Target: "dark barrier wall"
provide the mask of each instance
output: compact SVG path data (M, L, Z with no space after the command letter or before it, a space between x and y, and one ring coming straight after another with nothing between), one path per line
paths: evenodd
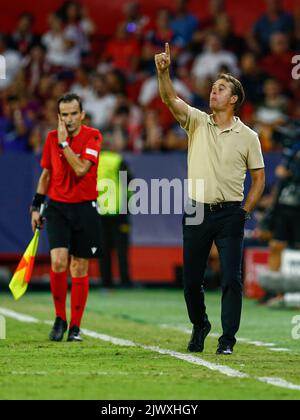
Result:
M10 154L0 155L0 196L1 200L0 211L0 254L22 253L32 236L30 225L29 209L41 170L39 166L39 158L30 155ZM170 246L181 246L181 223L182 215L170 215L141 215L131 216L132 224L132 244L137 245ZM150 185L151 179L160 179L165 178L171 180L175 178L182 180L186 177L186 155L182 153L171 153L169 154L149 154L141 155L125 154L126 160L135 178L142 178ZM274 169L280 159L280 154L268 154L265 158L267 173L267 187L275 182ZM40 253L48 253L48 247L45 233L41 236ZM247 176L245 191L249 189L249 180ZM247 227L252 228L255 221L251 220ZM149 199L149 207L151 202Z

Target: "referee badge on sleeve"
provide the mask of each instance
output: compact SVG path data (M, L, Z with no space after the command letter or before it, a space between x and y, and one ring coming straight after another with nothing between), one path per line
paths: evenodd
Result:
M87 155L90 155L95 157L96 159L98 156L98 152L95 150L88 148L87 148L85 152Z

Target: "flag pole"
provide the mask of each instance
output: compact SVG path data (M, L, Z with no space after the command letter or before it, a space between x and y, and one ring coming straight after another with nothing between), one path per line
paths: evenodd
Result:
M32 276L35 261L39 243L40 233L42 226L41 222L36 228L33 238L27 248L17 268L9 285L11 291L15 300L19 299L23 296L26 291ZM45 205L43 203L40 209L40 218L41 220L45 209Z

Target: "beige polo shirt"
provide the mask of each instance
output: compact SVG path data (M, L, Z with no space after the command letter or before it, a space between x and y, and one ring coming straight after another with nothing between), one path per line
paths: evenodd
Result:
M188 159L189 197L190 198L199 202L212 203L216 203L226 201L243 201L244 197L244 185L247 169L256 169L264 167L264 163L258 134L241 122L239 118L235 117L235 123L230 129L220 130L213 120L213 116L205 113L195 108L189 106L189 112L186 124L183 128L187 133L189 138ZM204 180L204 190L201 192L201 181L197 183L197 180Z

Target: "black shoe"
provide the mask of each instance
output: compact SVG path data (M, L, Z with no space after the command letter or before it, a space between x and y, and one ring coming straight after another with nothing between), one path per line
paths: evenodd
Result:
M80 334L80 330L79 327L78 327L74 325L74 326L69 329L68 337L67 341L70 342L82 342L83 340Z
M190 342L189 342L187 350L190 352L203 352L204 348L204 343L205 339L211 330L211 325L209 321L208 320L203 328L197 327L199 326L194 326Z
M66 331L68 327L68 325L66 321L59 317L57 317L55 321L52 329L49 335L49 339L52 341L54 341L58 342L62 341L64 334Z
M233 347L229 345L219 344L219 345L216 352L217 355L232 355L233 353Z

